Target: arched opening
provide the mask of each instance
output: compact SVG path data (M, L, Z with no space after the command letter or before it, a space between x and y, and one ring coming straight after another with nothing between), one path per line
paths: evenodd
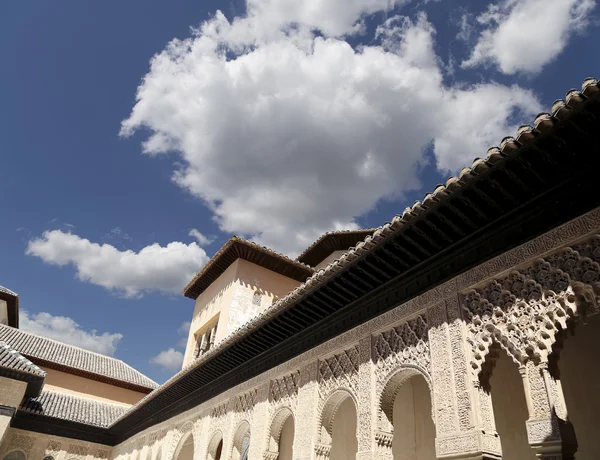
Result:
M212 437L208 447L207 460L221 460L223 447L223 437L221 432L217 431Z
M15 450L3 456L3 460L26 460L26 456L23 451L17 450Z
M503 460L536 460L536 456L528 442L526 423L529 416L522 378L516 364L496 341L491 345L480 375L480 381L483 389L491 394L492 406L496 428L501 444Z
M436 460L435 443L435 426L432 419L432 405L429 385L423 376L415 371L400 371L390 381L384 391L384 397L388 392L391 396L386 404L391 405L394 434L392 445L392 452L394 460Z
M293 457L293 448L295 424L292 412L289 408L282 408L274 416L271 424L268 451L271 453L278 453L278 460L291 460Z
M193 460L194 454L194 446L193 437L190 431L189 433L183 435L175 452L174 460Z
M600 347L597 340L600 335L600 315L589 317L587 325L578 324L576 328L570 327L568 333L561 333L561 340L568 336L564 342L564 347L556 354L551 355L550 364L550 370L558 379L564 395L567 417L571 423L575 432L577 444L577 451L574 457L578 460L595 460L600 458L600 444L598 440L598 428L600 424L600 369L597 365L600 360Z
M333 413L333 417L331 427L331 445L330 460L347 460L355 458L358 448L357 435L356 437L357 427L357 413L355 404L351 397L347 394L338 404Z
M250 424L246 421L242 421L238 427L235 432L233 445L232 460L247 460L250 444Z

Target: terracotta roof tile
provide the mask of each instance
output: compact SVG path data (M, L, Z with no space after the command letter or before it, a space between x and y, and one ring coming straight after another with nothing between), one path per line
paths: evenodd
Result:
M183 294L187 297L195 299L206 289L233 263L238 259L246 260L298 281L303 281L315 271L309 266L285 256L270 249L239 237L233 236L223 246L188 284L183 290Z
M99 380L118 385L125 384L150 390L157 388L158 384L122 361L117 359L43 337L8 326L0 325L0 340L4 341L24 355L41 365L48 367L60 366L67 372L75 373Z
M54 418L76 422L88 425L106 428L127 410L126 406L90 399L78 397L73 395L50 391L42 391L38 397L34 398L26 398L18 410L30 413L43 415Z
M0 367L25 373L41 377L45 377L46 373L16 350L4 342L0 341Z

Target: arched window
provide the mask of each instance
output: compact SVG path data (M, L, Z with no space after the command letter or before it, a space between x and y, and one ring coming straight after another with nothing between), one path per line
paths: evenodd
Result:
M3 460L26 460L26 456L22 451L16 450L9 453L4 456Z

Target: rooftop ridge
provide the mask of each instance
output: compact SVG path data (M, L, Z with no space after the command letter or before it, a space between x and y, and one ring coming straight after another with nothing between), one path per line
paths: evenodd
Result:
M222 259L228 256L228 251L237 251L234 247L237 244L243 246L256 253L260 253L272 258L270 262L274 265L268 268L274 271L279 271L283 275L302 281L314 271L310 266L288 257L265 246L260 245L244 238L234 235L219 249L186 286L182 291L185 296L190 298L195 299L213 282L203 278L212 276L218 277L238 258L245 258L240 256L236 258L232 258L228 261ZM268 265L268 261L260 260L252 261L251 257L244 259L264 266ZM278 270L275 261L279 261L285 264L284 269L280 266ZM284 273L287 266L288 274ZM221 266L217 265L221 262ZM292 273L288 273L291 269Z

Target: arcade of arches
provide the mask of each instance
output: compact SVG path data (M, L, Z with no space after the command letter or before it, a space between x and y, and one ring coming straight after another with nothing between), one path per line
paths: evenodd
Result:
M574 239L571 232L561 232L499 257L330 341L171 420L142 432L113 449L113 459L124 460L136 449L163 450L160 459L153 453L151 460L309 459L328 460L354 459L415 460L454 459L557 460L597 460L600 456L597 429L600 424L600 346L600 314L600 237L590 233ZM569 234L568 244L559 245L563 234Z

